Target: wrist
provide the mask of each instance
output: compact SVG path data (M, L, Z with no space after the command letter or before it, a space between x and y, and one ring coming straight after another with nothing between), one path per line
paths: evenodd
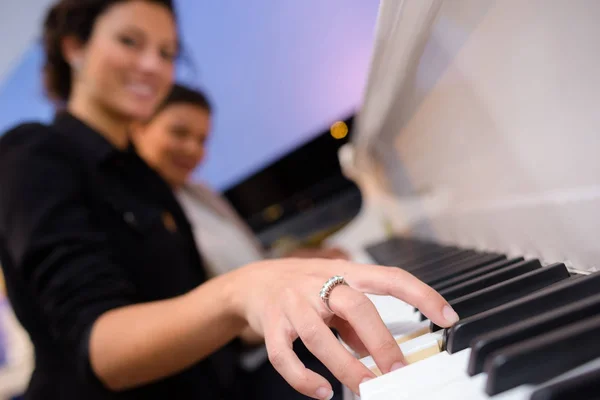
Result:
M242 330L247 324L246 318L243 306L244 303L242 287L243 283L243 279L236 270L213 279L214 283L218 284L220 288L218 300L223 304L224 310L228 317L234 319L243 325Z
M238 334L243 330L247 323L238 305L240 302L237 298L239 291L236 283L236 279L231 279L230 274L226 274L211 279L204 283L188 294L193 305L195 315L206 314L206 307L210 307L214 313L222 328L228 327L233 330Z

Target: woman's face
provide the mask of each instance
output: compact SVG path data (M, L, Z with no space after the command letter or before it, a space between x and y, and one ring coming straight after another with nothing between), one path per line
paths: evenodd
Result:
M183 103L175 103L168 106L161 111L146 125L141 125L133 129L133 141L141 157L153 168L173 187L179 187L185 183L203 158L205 153L205 145L209 135L211 124L210 113L205 109L193 104Z
M119 2L109 8L97 18L89 41L67 56L74 65L74 82L72 96L84 96L86 103L93 102L103 108L107 112L126 119L144 119L149 117L167 94L172 85L174 70L174 60L178 51L176 27L173 15L165 6L148 1L133 0Z

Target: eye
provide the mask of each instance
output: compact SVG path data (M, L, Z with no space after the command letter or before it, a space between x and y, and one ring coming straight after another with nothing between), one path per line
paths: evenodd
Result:
M138 46L138 41L132 37L127 35L123 35L119 36L119 41L126 46L132 48L134 48Z
M177 56L177 52L170 49L161 49L160 52L160 56L164 59L168 61L173 61L175 60Z
M175 127L171 127L170 131L173 136L179 139L183 139L187 137L188 135L188 131L184 128L177 126L173 126Z

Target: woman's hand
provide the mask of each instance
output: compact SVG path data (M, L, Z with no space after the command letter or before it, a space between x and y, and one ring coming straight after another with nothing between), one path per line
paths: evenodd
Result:
M359 384L364 380L373 378L374 374L346 350L331 331L330 327L335 327L346 342L359 352L368 352L374 359L380 370L385 373L405 365L405 360L397 344L380 317L373 304L364 293L394 296L416 307L439 326L448 327L458 320L458 316L437 292L407 272L397 268L359 264L338 260L308 259L282 259L265 261L250 265L233 272L236 276L234 307L248 322L251 329L264 336L271 363L290 385L303 394L314 398L327 399L331 394L331 385L321 376L305 368L291 348L293 341L299 337L310 351L345 385L358 394ZM319 295L322 285L334 275L342 275L348 285L336 286L331 293L329 304L335 315L328 311Z

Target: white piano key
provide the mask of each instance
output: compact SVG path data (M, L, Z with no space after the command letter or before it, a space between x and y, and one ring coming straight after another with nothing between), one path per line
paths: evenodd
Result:
M478 375L474 377L469 377L466 373L466 368L462 369L463 375L453 377L453 379L447 381L447 384L443 387L436 387L435 390L422 393L422 399L431 399L443 393L444 397L474 400L488 398L484 391L486 378L483 374Z
M485 393L487 375L482 373L472 377L465 373L471 349L467 349L453 355L443 353L396 371L387 374L361 385L361 400L387 399L402 400L438 400L442 398L446 400L528 400L530 395L538 388L567 379L595 368L600 367L600 358L582 365L539 385L523 385L491 397Z
M401 324L410 321L419 322L419 315L414 311L413 307L404 302L403 301L391 296L386 296L367 294L367 297L372 301L385 324L389 327L395 324Z
M393 337L400 343L418 337L414 335L422 336L421 335L429 332L429 321L407 321L403 322L400 322L388 325L388 327Z
M552 379L539 385L522 385L491 397L485 393L485 385L487 378L487 374L481 373L473 377L466 375L448 385L443 391L444 400L460 400L464 399L483 400L491 399L496 400L528 400L532 392L538 388L555 382L564 380L579 374L584 373L592 369L600 366L600 358L584 364ZM442 394L442 392L438 391L434 393L430 393L426 396L422 397L424 399L437 399L436 395ZM466 372L466 363L464 369Z
M453 368L452 365L458 363L466 364L470 353L469 349L454 355L443 352L395 371L386 374L364 383L360 385L361 400L371 400L387 398L399 399L418 398L420 393L425 393L439 387L442 387L452 382L466 374L466 369Z
M427 356L427 358L433 357L433 355L425 354L431 350L435 352L439 352L439 346L442 336L442 332L435 332L419 336L406 342L399 344L401 350L405 357L409 362L416 357L423 356ZM376 368L376 364L374 360L370 355L359 360L369 369ZM418 362L424 361L422 360Z

